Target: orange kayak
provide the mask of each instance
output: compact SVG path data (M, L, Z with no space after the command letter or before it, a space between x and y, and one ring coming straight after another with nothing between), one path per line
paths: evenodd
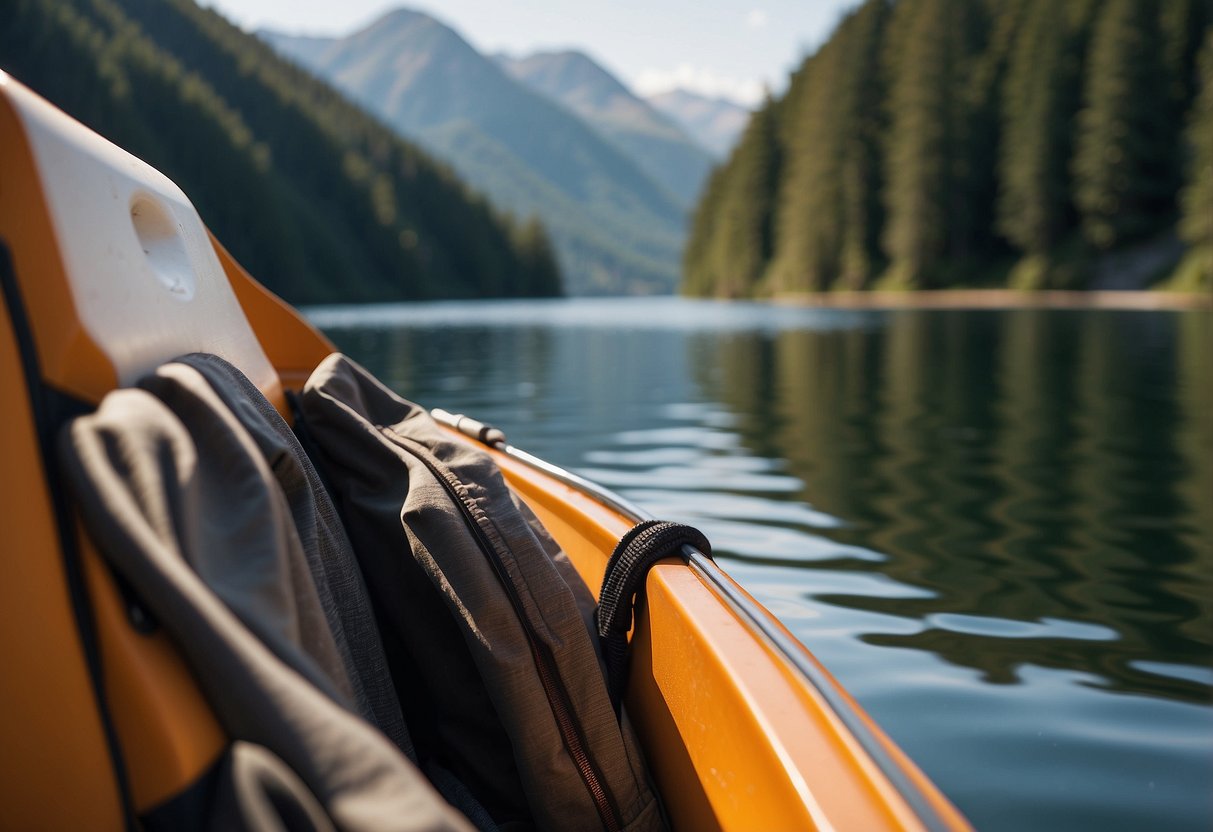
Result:
M60 410L91 406L166 360L187 352L214 352L239 367L284 414L286 391L297 388L334 347L295 311L259 286L209 234L185 194L163 175L66 116L14 80L0 72L0 270L4 308L0 318L0 386L8 411L0 436L8 570L0 586L0 659L7 680L0 688L0 746L8 762L0 779L4 827L115 829L182 791L212 764L229 742L172 641L132 621L120 587L67 507L46 447ZM802 644L712 560L690 548L651 569L631 640L632 665L625 700L674 828L690 830L911 830L968 829L964 819ZM543 521L595 593L613 546L646 512L592 483L500 442L488 447L515 492ZM468 420L437 412L459 442L481 442Z

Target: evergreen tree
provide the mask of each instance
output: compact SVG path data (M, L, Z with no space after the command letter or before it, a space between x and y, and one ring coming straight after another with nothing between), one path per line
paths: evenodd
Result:
M727 163L714 169L703 189L691 219L690 230L683 254L683 278L680 291L687 296L709 297L714 294L716 277L711 260L717 224L720 214L720 195L724 188L729 168Z
M696 220L694 230L698 236L701 226L710 226L710 233L705 241L692 243L695 260L687 265L699 275L690 287L702 287L702 293L725 297L741 297L751 295L761 279L772 250L774 195L779 176L781 151L777 139L777 106L769 98L754 114L739 143L723 169L715 174L707 189L708 197L699 209L714 214L710 222Z
M1064 9L1053 0L1032 0L1025 20L1016 40L1002 100L1003 126L999 172L1001 186L997 202L997 230L1020 250L1032 255L1043 255L1058 243L1070 223L1068 162L1070 157L1069 118L1073 110L1076 78Z
M1006 245L995 229L999 188L999 163L1005 138L1003 132L1003 94L1014 48L1031 0L1000 0L994 3L979 3L974 13L968 38L976 50L964 89L965 114L961 127L961 158L957 160L961 197L950 221L952 241L950 251L967 255L967 261L952 269L953 276L965 279L964 269L1002 254Z
M835 286L853 290L866 288L874 278L881 260L879 248L879 230L883 224L881 152L881 140L885 126L883 115L884 77L880 71L879 52L890 13L887 0L868 0L855 17L853 37L845 54L843 65L844 92L839 105L840 132L848 137L840 164L842 233L838 271L834 281Z
M1157 4L1149 0L1107 0L1097 16L1085 72L1083 108L1078 117L1078 132L1074 162L1075 196L1085 238L1098 249L1107 249L1157 230L1173 211L1176 184L1173 173L1176 148L1169 140L1168 116L1171 111L1162 70L1162 53Z
M924 287L931 285L945 256L965 255L966 236L950 224L963 222L970 205L966 200L964 162L971 148L964 143L966 110L962 88L973 52L972 29L976 4L970 0L901 0L893 28L904 25L904 40L892 65L893 75L889 97L890 125L885 160L886 177L885 202L888 220L882 238L884 250L891 262L886 281L892 285Z
M835 284L861 289L871 278L877 257L876 230L879 226L879 138L881 131L881 79L877 60L882 32L889 10L887 0L869 0L842 22L835 34L802 72L803 82L789 90L787 101L797 94L798 100L788 113L785 143L788 163L779 194L776 250L770 277L773 288L784 291L817 291Z
M1205 285L1213 286L1213 236L1209 232L1213 226L1213 178L1208 171L1213 159L1208 147L1213 140L1213 122L1207 114L1210 108L1209 75L1213 70L1213 58L1208 58L1208 39L1213 31L1213 0L1172 0L1163 3L1160 21L1164 43L1165 73L1169 87L1170 111L1164 127L1166 141L1176 147L1173 166L1169 173L1175 177L1180 188L1180 236L1197 250L1186 259L1189 264L1196 263L1195 272L1199 281L1202 268ZM1201 242L1196 227L1205 227L1205 237ZM1205 220L1199 219L1202 206Z
M1190 150L1186 185L1182 193L1182 216L1180 229L1182 238L1193 246L1206 248L1205 257L1213 270L1213 28L1209 28L1198 60L1199 74L1199 94L1193 106L1186 135ZM1213 287L1213 273L1204 277Z
M1213 23L1213 0L1167 0L1161 4L1160 21L1167 86L1175 114L1179 116L1173 123L1181 124L1181 118L1188 110L1200 89L1198 77L1197 54L1201 49L1205 34Z
M824 123L823 115L833 91L832 83L837 76L840 36L835 34L796 74L783 101L783 122L779 139L786 155L783 179L776 192L777 208L773 257L768 274L772 292L802 292L823 290L832 278L836 267L834 246L841 224L837 211L838 193L834 166L838 153L836 138Z
M536 216L531 216L515 230L514 241L521 260L521 271L517 295L525 297L547 297L561 294L561 281L551 241L542 222Z
M1071 285L1082 274L1082 258L1091 256L1076 231L1102 249L1126 244L1173 223L1183 160L1195 156L1184 193L1183 238L1197 246L1209 229L1208 147L1213 130L1199 106L1181 145L1182 112L1192 108L1195 47L1213 21L1213 2L1201 0L866 0L792 76L784 99L763 109L760 117L775 121L774 144L756 122L733 158L713 175L695 215L685 263L687 292L732 295L866 286L886 255L884 285L926 287L968 277L972 269L998 269L1011 248L1024 256L1010 275L1015 286ZM781 177L771 206L766 168L756 160L774 158ZM773 226L773 249L764 241Z

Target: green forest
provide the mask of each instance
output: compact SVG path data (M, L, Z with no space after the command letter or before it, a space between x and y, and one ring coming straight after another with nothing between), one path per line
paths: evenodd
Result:
M1148 278L1171 288L1195 289L1213 286L1213 2L1197 0L867 0L842 20L831 37L792 74L786 93L759 108L729 160L714 172L696 211L684 260L684 293L720 297L763 297L836 290L990 287L1082 289L1096 285L1100 264L1119 253L1148 250L1170 252Z
M0 68L111 140L160 169L181 186L213 232L255 277L293 303L357 302L458 297L548 296L561 293L561 281L545 229L535 219L517 220L498 211L437 162L261 42L190 0L5 0L0 5Z

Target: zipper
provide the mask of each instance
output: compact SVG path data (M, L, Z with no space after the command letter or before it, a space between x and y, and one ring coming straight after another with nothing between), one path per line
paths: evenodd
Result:
M602 776L591 758L571 713L571 707L568 694L560 680L554 658L547 647L539 641L516 588L509 576L498 548L477 521L477 514L482 512L468 496L463 482L421 442L381 427L380 431L390 440L423 463L437 479L459 507L467 526L496 573L512 605L525 633L537 671L565 746L570 755L606 829L610 832L622 832L622 823L604 784Z

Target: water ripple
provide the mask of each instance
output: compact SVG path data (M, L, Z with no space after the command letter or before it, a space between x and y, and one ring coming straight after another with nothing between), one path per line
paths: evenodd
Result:
M731 472L725 475L707 476L702 471L690 470L680 466L654 468L642 471L580 466L577 472L587 478L616 490L624 490L632 488L655 488L674 491L725 491L742 494L793 494L802 489L803 483L795 477L778 475L750 474Z
M988 636L1007 639L1052 638L1091 641L1116 641L1119 637L1114 629L1094 624L1046 618L1038 621L1023 621L981 616L948 613L926 615L924 622L927 628L935 628L962 634Z

